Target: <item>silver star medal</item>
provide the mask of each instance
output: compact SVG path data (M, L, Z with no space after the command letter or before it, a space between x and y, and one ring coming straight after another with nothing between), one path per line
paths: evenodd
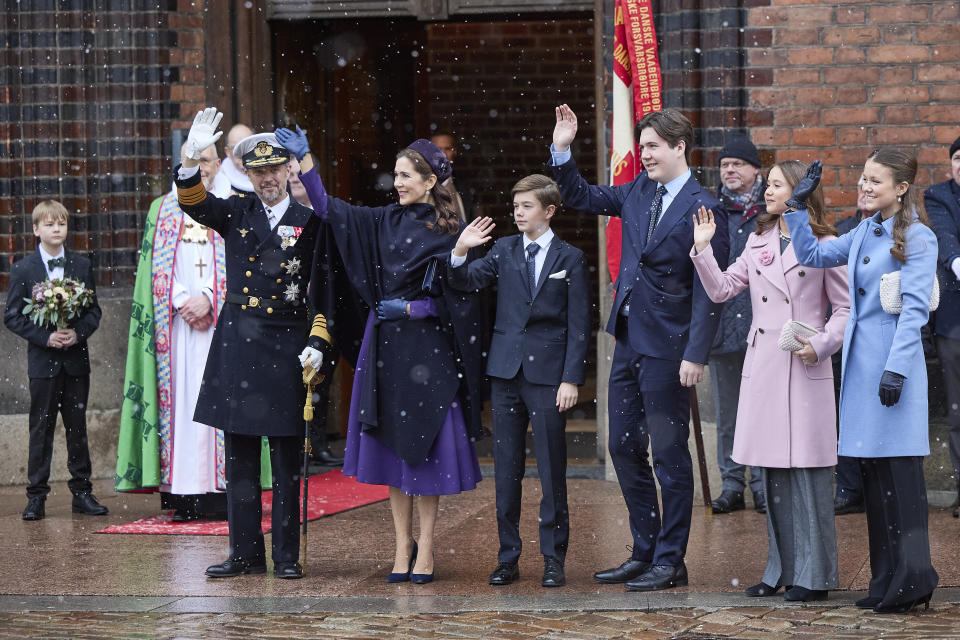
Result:
M301 267L301 262L299 258L293 258L286 263L285 269L288 275L295 275L300 271Z
M299 294L299 284L295 283L289 283L284 292L285 300L289 302L293 302L298 298Z

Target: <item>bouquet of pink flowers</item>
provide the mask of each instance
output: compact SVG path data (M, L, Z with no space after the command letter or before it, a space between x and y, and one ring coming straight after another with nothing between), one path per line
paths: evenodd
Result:
M83 309L92 306L94 299L94 291L86 288L84 283L66 277L61 279L50 279L37 283L33 286L30 298L24 298L26 305L21 313L29 316L34 323L40 326L55 325L58 330L67 329L70 321L79 316Z

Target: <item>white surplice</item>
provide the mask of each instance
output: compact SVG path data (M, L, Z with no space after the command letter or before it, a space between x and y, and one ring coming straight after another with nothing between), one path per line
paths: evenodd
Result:
M215 273L213 244L209 241L205 243L189 242L181 240L177 247L171 296L172 307L171 334L171 367L173 398L173 413L171 417L172 453L171 486L162 488L172 494L189 495L216 492L216 431L211 427L195 422L193 418L209 348L213 337L214 325L205 331L194 330L175 310L190 296L205 295L212 304ZM184 216L183 224L197 224Z

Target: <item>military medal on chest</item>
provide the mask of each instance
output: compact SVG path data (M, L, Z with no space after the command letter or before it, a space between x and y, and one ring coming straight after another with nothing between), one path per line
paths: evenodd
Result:
M303 227L299 227L287 225L279 225L277 228L277 233L281 239L281 248L285 249L294 246L297 240L303 231Z
M287 274L292 276L298 274L301 268L301 262L299 258L292 258L285 264L280 266L285 268Z
M187 243L206 244L208 241L208 227L205 226L191 220L185 219L183 223L181 240Z

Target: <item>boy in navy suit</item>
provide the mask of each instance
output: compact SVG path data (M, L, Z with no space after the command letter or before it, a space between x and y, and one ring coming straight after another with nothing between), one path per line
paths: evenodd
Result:
M90 260L64 249L67 232L68 211L58 201L46 200L35 206L32 215L34 233L40 239L39 249L12 265L4 321L9 329L28 341L28 372L31 401L29 416L28 503L22 514L23 520L38 520L44 518L57 413L63 417L71 478L68 485L73 495L72 512L90 515L106 515L109 509L99 504L91 492L91 465L87 441L85 411L88 399L90 370L87 340L98 327L102 313L96 301L71 322L69 328L60 330L37 325L22 312L35 284L50 279L69 277L84 283L86 288L94 290L95 286Z
M586 352L590 329L589 293L583 252L560 240L550 228L550 220L562 202L556 182L543 175L531 175L519 181L512 189L515 222L522 233L497 240L485 257L466 264L467 251L488 241L495 224L487 217L478 219L464 229L450 258L449 280L452 287L470 291L498 283L497 311L486 371L491 378L497 518L500 543L497 566L488 580L491 585L508 585L519 577L517 564L521 549L519 526L527 424L531 423L542 493L540 509L540 546L544 559L543 587L558 587L565 584L564 565L569 536L566 478L565 412L577 403L577 386L583 384Z

